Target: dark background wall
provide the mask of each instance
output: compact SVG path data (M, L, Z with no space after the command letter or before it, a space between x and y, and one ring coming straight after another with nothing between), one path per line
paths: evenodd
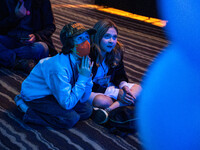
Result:
M95 4L100 5L111 7L112 7L123 10L136 14L137 14L149 17L160 18L158 15L157 11L156 0L95 0Z

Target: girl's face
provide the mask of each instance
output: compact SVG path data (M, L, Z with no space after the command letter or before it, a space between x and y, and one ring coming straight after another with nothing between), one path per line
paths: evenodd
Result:
M112 28L109 28L107 32L106 32L101 40L100 45L101 50L105 52L109 52L108 53L112 51L112 49L116 46L117 40L117 32L115 28L114 27L110 27Z

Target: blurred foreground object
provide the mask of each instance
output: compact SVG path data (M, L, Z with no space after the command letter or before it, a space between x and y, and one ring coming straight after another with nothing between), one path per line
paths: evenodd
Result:
M200 16L199 9L200 11L200 3L196 0L179 0L175 1L171 0L165 1L161 0L158 5L164 18L165 18L169 21L166 29L169 34L171 44L165 51L151 66L144 81L142 97L138 105L139 125L139 131L144 144L145 149L150 150L200 150L200 116L199 118L200 112L200 64L199 66L200 58L200 41L199 37L200 33L200 22L198 19Z

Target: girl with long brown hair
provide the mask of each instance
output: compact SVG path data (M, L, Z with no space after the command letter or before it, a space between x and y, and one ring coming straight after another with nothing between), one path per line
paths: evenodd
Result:
M93 75L93 86L92 93L89 100L92 105L98 108L94 112L93 118L95 122L101 124L106 122L107 120L108 113L112 110L120 106L132 105L140 92L141 88L139 84L128 83L128 79L124 69L123 56L124 47L118 40L118 29L115 23L108 19L98 21L94 26L94 29L96 29L97 33L91 36L91 41L92 47L90 55L91 59L94 63L92 71Z

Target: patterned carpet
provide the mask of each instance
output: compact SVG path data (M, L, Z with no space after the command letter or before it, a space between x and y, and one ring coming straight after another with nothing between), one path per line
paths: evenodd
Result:
M4 68L0 68L0 150L22 150L26 149L31 150L45 150L49 149L54 150L73 150L77 149L82 150L108 150L113 149L118 150L142 150L142 143L138 137L138 133L131 134L123 138L109 133L109 131L104 127L96 124L90 119L86 121L79 122L74 128L67 130L57 130L50 128L44 128L33 125L27 125L22 122L22 113L18 111L14 103L13 99L20 91L21 84L28 74L22 73L24 72L9 70ZM162 28L157 27L143 22L109 14L99 11L92 7L86 7L88 3L93 4L88 0L83 0L78 2L74 0L51 0L57 29L53 36L53 40L57 50L61 51L61 44L59 40L59 33L64 24L66 24L72 21L77 21L82 23L87 27L92 27L99 19L108 18L112 19L119 27L119 40L124 44L126 49L124 57L125 68L127 72L130 82L139 82L141 83L147 69L150 64L167 44L168 43Z

